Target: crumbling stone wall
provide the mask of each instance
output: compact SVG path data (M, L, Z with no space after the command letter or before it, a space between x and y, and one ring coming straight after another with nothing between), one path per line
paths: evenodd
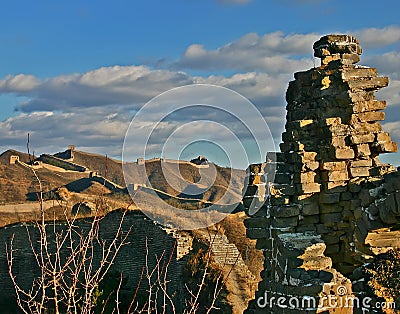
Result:
M379 77L376 69L357 65L362 51L356 38L346 35L327 35L314 44L314 56L321 58L321 66L302 72L294 73L295 80L290 83L286 94L287 106L287 121L280 146L281 152L268 153L266 163L249 165L247 181L248 185L243 201L250 217L246 222L248 236L257 240L257 247L265 252L265 268L256 298L248 311L264 313L261 304L256 304L266 293L270 296L305 296L318 298L322 303L302 308L281 307L271 301L266 305L271 313L316 313L325 311L336 312L338 308L324 302L330 297L354 299L350 280L346 278L359 266L371 259L374 255L400 245L399 232L392 228L399 223L400 211L400 183L399 174L393 166L381 164L378 154L397 151L397 145L383 129L378 121L383 120L386 102L375 99L374 92L388 85L388 77ZM343 308L340 313L353 313L353 307Z
M166 279L168 292L174 301L177 311L181 311L184 305L184 299L186 295L182 274L183 269L187 262L182 252L182 246L179 242L188 241L184 239L190 235L181 234L178 244L174 234L168 232L148 218L141 211L128 211L122 223L122 234L126 234L130 230L126 243L121 249L114 262L111 271L121 272L127 281L123 288L129 295L133 296L137 287L139 287L138 296L147 296L148 285L145 277L141 278L144 269L147 261L150 272L158 262L165 266L169 263ZM39 251L39 238L38 229L31 224L16 224L0 228L0 283L1 289L0 302L15 302L15 292L8 271L6 248L10 246L13 237L14 258L13 273L16 277L17 282L25 289L31 287L34 280L40 273L28 237L29 232L34 248ZM106 215L99 225L99 239L107 244L113 240L122 218L122 212L117 210ZM79 230L87 231L91 227L90 218L79 220L76 224ZM101 255L98 248L94 242L94 266L98 265ZM62 221L56 223L56 229L60 231L68 228ZM54 242L51 237L49 241L50 251L54 252ZM61 254L71 254L66 245ZM53 229L53 224L51 221L48 225L50 236Z

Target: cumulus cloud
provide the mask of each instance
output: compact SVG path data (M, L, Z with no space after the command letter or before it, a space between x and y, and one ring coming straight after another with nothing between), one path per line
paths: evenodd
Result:
M359 40L362 47L367 48L374 48L387 46L396 43L400 41L400 26L394 25L381 28L369 28L358 30L354 32L354 36Z
M208 50L202 45L198 44L194 44L188 47L179 61L173 65L177 68L211 70L223 70L227 69L239 71L261 71L269 73L291 73L312 66L312 44L321 36L313 33L309 34L297 34L285 35L281 32L273 32L261 36L255 33L250 33L245 35L237 40L226 45L213 50Z
M19 74L17 75L8 75L7 77L0 81L0 93L21 93L28 92L33 89L37 87L40 83L41 82L37 78L32 75Z
M193 81L187 74L178 71L156 70L152 70L145 66L115 66L111 67L105 67L81 74L64 75L42 80L30 75L26 75L8 76L4 79L0 81L0 92L5 93L14 93L20 96L25 96L31 99L18 105L17 109L23 112L58 110L68 111L78 107L87 107L104 105L123 104L140 104L146 101L164 91L174 87L193 83Z
M370 65L368 66L376 67L379 71L379 72L389 76L393 79L400 79L400 52L396 51L390 51L385 53L377 55L370 55L363 58L363 63Z

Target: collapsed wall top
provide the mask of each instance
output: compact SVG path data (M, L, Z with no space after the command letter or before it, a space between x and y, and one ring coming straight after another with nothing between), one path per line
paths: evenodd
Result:
M362 51L358 41L355 37L348 35L325 35L321 39L314 43L313 47L314 51L314 56L321 58L322 64L326 64L334 60L344 60L348 64L352 64L356 63L360 60L359 55L361 55Z

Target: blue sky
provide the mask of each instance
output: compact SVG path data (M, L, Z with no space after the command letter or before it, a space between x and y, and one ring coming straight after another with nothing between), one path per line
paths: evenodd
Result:
M0 152L9 148L24 150L27 132L32 133L32 145L37 153L61 151L69 144L75 144L80 149L118 157L121 153L123 139L130 121L137 110L153 97L171 88L194 83L208 83L228 87L247 97L257 106L268 122L277 142L284 127L284 94L288 83L293 77L293 72L308 69L313 65L312 43L322 35L330 33L347 33L357 36L364 50L360 64L377 67L380 74L390 76L390 86L378 94L378 98L388 100L387 119L383 125L396 141L400 141L400 50L400 22L398 16L399 6L398 1L377 2L373 1L265 0L227 0L67 1L31 1L24 0L4 3L0 15L0 107ZM400 164L398 153L381 159ZM236 159L234 166L245 167Z

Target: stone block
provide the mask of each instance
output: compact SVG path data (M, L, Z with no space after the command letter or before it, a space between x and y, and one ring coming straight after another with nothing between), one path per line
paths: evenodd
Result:
M333 136L331 140L330 141L332 145L333 146L338 147L342 147L346 146L346 136Z
M340 199L340 193L335 193L322 192L319 196L319 200L320 204L331 204L338 203Z
M260 238L262 239L258 239L256 243L256 249L264 250L271 250L272 248L272 239L264 238Z
M358 144L360 145L356 145L355 148L356 156L359 158L364 158L370 156L371 154L370 148L368 144Z
M369 79L359 80L352 80L347 82L349 86L350 89L355 90L377 90L387 86L389 82L388 77L373 77Z
M274 183L283 184L290 184L292 179L290 174L282 173L275 173L273 176L273 181Z
M336 158L340 160L353 159L355 156L354 150L348 147L339 147L335 149L334 154L335 158Z
M357 167L371 167L372 165L372 159L368 159L370 158L366 159L354 160L350 162L350 167L356 168Z
M269 230L265 228L253 228L251 229L246 229L246 236L251 239L258 239L265 238L269 238Z
M335 213L339 213L343 211L343 207L341 206L340 205L338 200L337 204L320 204L320 213L322 214Z
M272 220L272 227L275 228L281 228L292 227L296 227L298 224L298 217L289 217L285 218L276 218Z
M317 161L308 161L304 163L304 167L305 165L306 169L308 169L312 171L313 171L319 168L319 162Z
M317 152L313 152L307 151L308 152L303 151L305 152L298 152L290 154L288 159L289 162L294 163L298 162L302 163L311 161L315 161L317 156Z
M295 173L293 177L293 182L296 183L311 183L315 182L316 173L312 171L308 171L308 172Z
M267 186L266 188L265 182L264 184L250 185L247 186L244 196L261 196L259 197L265 196L267 191L266 190Z
M361 185L363 181L365 181L366 180L361 178L357 178L355 179L351 179L348 185L349 192L356 193L360 192L361 188Z
M350 192L349 191L341 193L340 200L343 201L349 201L353 199L353 194Z
M349 80L363 78L368 78L375 77L379 74L375 68L364 67L360 68L356 68L352 67L354 68L345 68L341 71L341 75L342 79L346 81Z
M302 210L301 214L304 216L312 215L316 215L319 214L319 204L316 202L315 202L308 204L304 204Z
M337 161L335 162L321 162L321 164L320 169L323 170L337 171L338 170L345 170L346 168L346 162L344 161Z
M378 153L385 153L396 152L398 151L398 147L396 142L389 141L387 142L383 142L373 143L373 149Z
M298 130L307 126L309 126L314 123L314 120L310 119L306 120L302 120L292 121L286 123L286 130Z
M290 205L292 206L281 206L272 208L272 215L279 218L293 217L297 217L300 213L300 211L299 206L295 205Z
M348 190L347 185L347 181L337 181L331 182L327 181L329 182L323 182L323 186L325 190L331 191L336 193L340 193L345 192Z
M270 189L270 194L273 195L279 195L277 196L284 195L294 195L294 188L292 185L286 184L271 184Z
M334 170L332 171L325 171L321 172L321 178L325 181L335 182L340 181L345 181L349 179L348 171L346 170Z
M378 122L371 123L367 122L361 122L359 123L355 123L352 125L355 131L356 129L357 131L357 133L360 134L377 133L381 131L382 131L382 125Z
M302 225L311 225L318 224L320 222L319 215L311 215L307 216L303 216L301 220L299 222L299 226Z
M244 220L244 225L245 223L246 228L269 228L271 219L266 217L255 217L253 218L249 218Z
M332 262L331 258L323 256L318 256L320 257L308 258L303 260L303 264L299 267L306 269L304 270L322 270L327 269L332 267Z
M353 104L353 112L356 113L372 111L380 110L384 110L386 107L386 101L371 100L369 101L363 101L357 102Z
M350 167L349 171L352 178L361 177L368 177L370 174L369 169L370 171L370 167Z
M390 135L386 132L380 132L376 134L376 141L381 142L390 142L391 140Z
M357 115L357 119L361 122L367 122L376 121L380 121L385 119L385 113L381 111L369 111L371 112L366 112L355 114Z
M318 224L316 225L317 231L317 233L320 234L324 234L332 232L331 228L329 228L324 224Z
M342 219L342 214L340 213L329 213L325 214L322 214L320 215L320 219L322 223L336 223L341 221Z
M300 194L307 194L316 193L320 192L320 184L318 183L306 183L302 184L298 184L296 185L297 191Z
M350 140L351 144L359 144L370 143L374 141L375 139L375 135L372 133L368 133L366 134L354 134L350 136Z
M270 199L270 204L274 206L285 205L289 204L290 202L290 197L288 196L281 195L277 196L271 196Z

